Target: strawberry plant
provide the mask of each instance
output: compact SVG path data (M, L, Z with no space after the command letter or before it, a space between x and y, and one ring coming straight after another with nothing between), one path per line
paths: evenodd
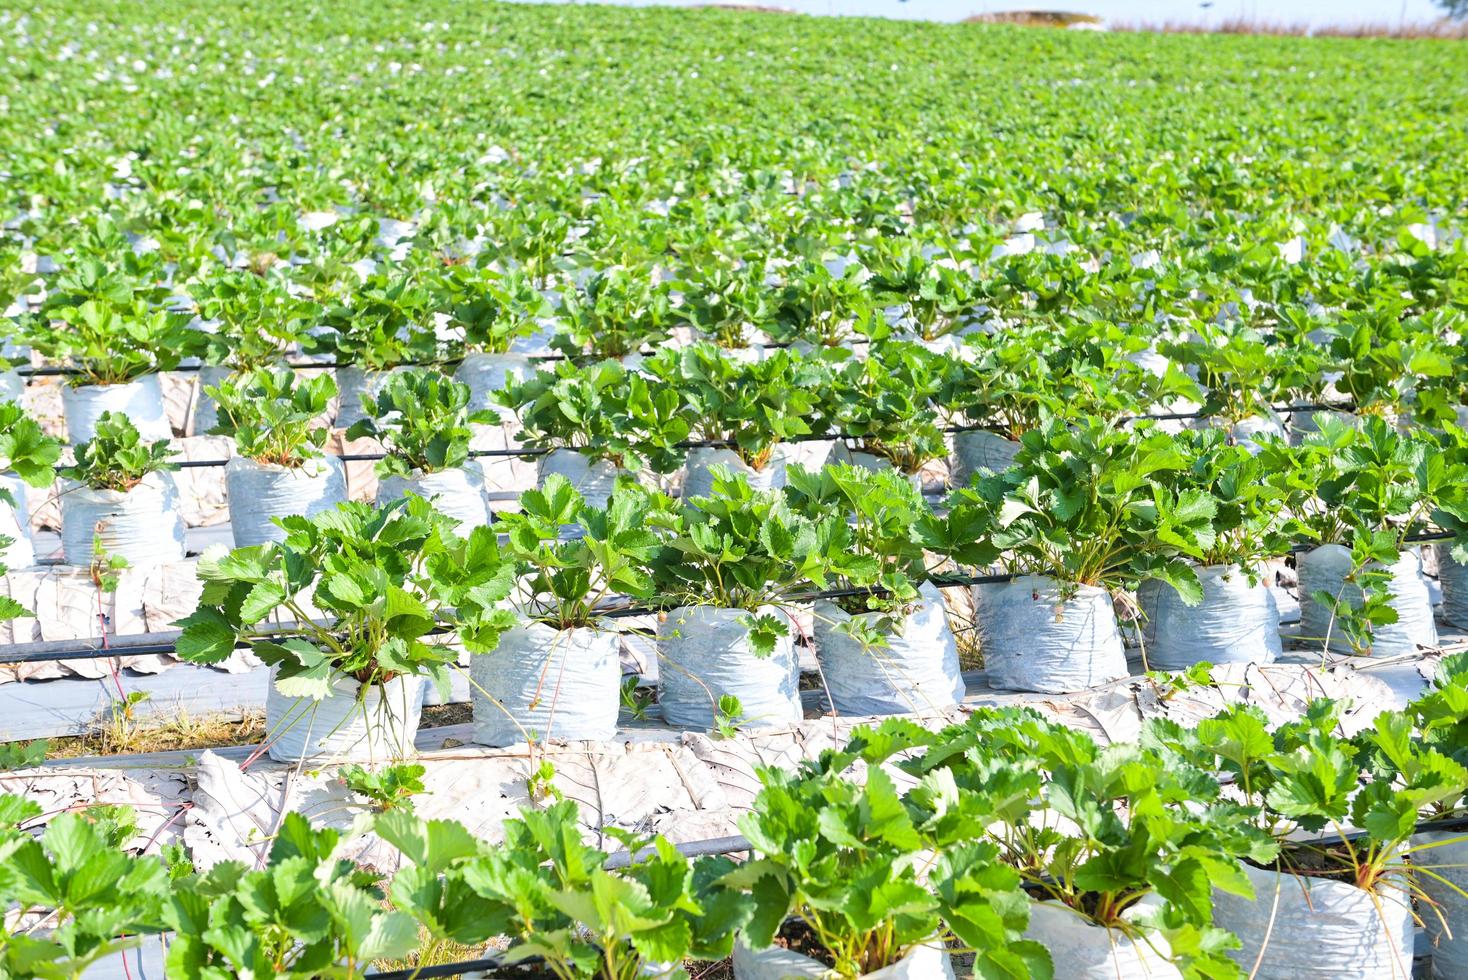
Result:
M439 346L429 323L434 301L431 293L415 274L396 275L376 272L356 286L346 289L323 310L319 327L307 335L303 346L307 353L332 356L339 364L379 371L405 364L430 361L439 355Z
M858 467L831 465L811 473L799 467L791 469L786 494L794 511L817 523L831 514L847 515L849 530L835 529L837 537L830 548L834 589L856 590L858 594L837 598L837 604L851 613L879 611L898 618L918 602L918 588L929 578L925 546L941 547L944 534L943 519L932 513L910 482L893 472L872 472Z
M684 318L702 336L723 350L739 350L748 346L754 338L755 332L774 320L776 303L766 283L767 272L763 263L751 263L735 268L721 260L687 270L676 285L682 294L682 301L675 306L675 313Z
M656 528L676 526L677 516L668 500L631 483L618 486L604 509L588 507L566 478L553 473L542 488L521 494L521 511L501 515L497 527L505 537L503 557L515 565L520 583L514 599L524 615L560 630L599 625L606 601L615 597L647 600L654 596L654 583L648 566L661 541ZM572 540L563 539L562 528L576 524L584 533Z
M418 947L418 929L412 917L402 910L384 908L380 876L338 856L341 835L331 828L313 829L300 814L287 812L263 867L251 869L229 860L174 884L164 908L163 919L176 935L168 951L167 975L188 978L231 976L271 976L303 980L330 975L345 978L365 977L376 961L404 956Z
M538 329L537 319L548 314L551 308L528 276L522 273L498 273L477 265L452 265L443 270L432 282L436 304L448 318L448 327L460 333L459 341L465 352L506 353L517 339L533 335Z
M631 862L615 871L607 863L608 854L583 842L574 801L557 801L542 810L525 809L504 824L505 845L490 849L479 844L458 824L435 820L424 824L395 813L379 818L376 830L414 862L394 879L391 896L433 934L462 943L480 943L493 936L509 936L508 964L537 960L542 970L561 980L684 976L680 962L689 955L715 960L727 955L746 908L740 896L714 891L707 884L734 866L728 858L703 859L696 866L661 838L646 839L615 830L610 833L631 854Z
M667 338L671 320L668 288L653 284L645 270L613 267L595 273L583 288L567 294L564 300L563 315L567 323L552 344L571 358L616 359L639 353L646 347L658 345Z
M14 472L24 483L37 488L47 487L53 482L55 474L54 466L60 458L61 446L58 440L47 435L36 421L30 417L18 402L0 402L0 472ZM16 505L7 489L0 487L0 500Z
M148 374L171 369L194 347L193 334L186 329L187 316L151 310L140 301L128 306L109 306L90 300L74 307L63 307L48 311L24 327L23 339L39 353L76 370L68 379L73 386L123 384Z
M431 369L414 369L393 375L375 395L363 395L366 414L347 431L348 439L372 437L383 444L387 454L377 465L378 474L407 476L417 473L434 473L463 466L469 460L469 445L474 433L471 425L498 423L498 416L490 410L470 411L470 388Z
M644 378L611 361L579 367L563 361L552 371L540 371L524 381L509 380L495 399L502 405L517 411L523 428L521 438L525 447L544 450L571 449L593 460L608 460L624 471L638 472L647 456L657 471L666 471L676 465L675 445L687 435L687 423L677 414L677 393L669 388L652 389Z
M762 787L753 812L740 819L740 829L753 847L754 857L726 874L719 884L750 893L754 908L742 940L756 950L771 946L791 916L811 933L814 959L824 959L839 978L858 978L898 963L919 946L937 943L942 928L938 895L922 881L914 856L924 842L890 776L877 767L869 770L863 786L822 771L794 774L766 766L759 771Z
M10 977L78 977L99 960L137 944L139 935L161 932L167 922L162 908L171 890L170 873L161 859L152 856L136 857L121 850L136 834L136 821L130 809L101 807L56 815L37 836L19 827L42 814L39 806L22 796L0 796L0 848L5 870L0 875L0 895L12 913L0 929L0 967Z
M351 677L365 688L400 675L429 675L445 690L450 666L458 656L452 648L429 640L440 627L454 627L460 642L471 651L491 648L511 617L494 606L509 594L514 568L502 559L492 531L477 527L465 540L453 535L452 521L435 512L426 500L411 496L379 508L351 502L312 517L278 518L287 535L282 543L237 549L223 556L202 559L198 571L205 588L197 611L180 621L179 657L205 665L223 660L246 641L261 659L276 668L276 689L289 696L321 699L329 694L336 676ZM300 634L283 636L272 624L277 613L296 624ZM324 623L306 612L306 602L328 617Z
M150 473L176 471L179 465L170 461L173 452L166 441L145 442L126 415L105 411L96 425L96 436L76 448L74 464L59 471L62 477L95 490L110 490L124 493L136 486Z
M427 770L420 764L400 764L388 765L375 770L367 768L359 764L350 764L339 769L339 777L349 790L370 800L375 809L383 812L396 809L413 810L413 796L423 793L425 788L422 778Z
M804 585L825 586L827 567L842 557L836 543L845 540L836 514L815 520L797 513L781 492L752 490L746 480L716 466L712 495L696 499L654 557L654 581L660 594L673 603L704 604L754 613L766 605L780 605ZM766 614L754 619L757 649L772 650L774 639L788 634L787 624Z
M821 365L780 350L758 361L743 362L724 356L719 348L707 343L664 352L643 365L653 385L665 385L679 393L678 415L683 421L689 438L729 446L751 470L765 471L778 444L813 433L812 421L819 423L817 387L825 377Z
M206 364L227 366L233 370L243 372L276 366L290 349L300 344L316 312L314 305L291 294L286 280L279 274L258 275L250 271L234 271L196 283L192 292L199 313L208 323L208 329L200 331L201 355Z
M977 521L988 521L986 539L1016 573L1051 576L1066 586L1098 586L1112 591L1147 576L1172 585L1186 601L1196 602L1202 595L1194 573L1180 557L1201 551L1198 536L1209 537L1217 503L1194 492L1172 496L1160 491L1155 482L1186 466L1185 458L1168 436L1143 430L1127 431L1098 421L1072 427L1056 420L1024 436L1013 470L977 479L973 487L958 491L953 500Z
M946 444L931 403L942 387L947 359L916 344L890 340L879 346L867 360L851 360L833 376L834 427L850 439L856 450L876 457L906 475L917 476L926 464L946 455Z
M233 437L239 455L261 463L295 468L320 455L329 430L321 421L338 389L330 374L302 376L285 367L260 369L236 376L206 391L218 404L218 422L211 433Z

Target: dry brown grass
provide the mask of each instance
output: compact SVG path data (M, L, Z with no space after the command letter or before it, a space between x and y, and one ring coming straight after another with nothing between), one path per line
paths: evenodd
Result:
M963 23L987 23L1006 24L1030 27L1055 27L1064 28L1078 23L1101 24L1101 18L1089 14L1061 11L1025 10L1027 11L1009 11L979 14L964 19Z
M1455 22L1445 19L1437 21L1393 24L1385 22L1313 27L1306 23L1288 23L1232 18L1227 18L1213 24L1165 21L1108 24L1108 29L1114 31L1180 34L1230 34L1287 37L1306 37L1420 39L1468 40L1468 21Z
M212 748L259 743L265 736L264 713L256 711L239 714L194 717L181 709L170 714L133 718L120 710L98 722L92 731L80 735L51 739L47 756L52 759L61 759Z
M154 713L134 718L126 709L119 707L100 719L88 733L49 739L48 759L68 759L227 747L260 744L267 736L263 711L195 716L181 709L168 713ZM431 706L424 709L422 728L427 729L466 723L472 721L472 708L469 702Z

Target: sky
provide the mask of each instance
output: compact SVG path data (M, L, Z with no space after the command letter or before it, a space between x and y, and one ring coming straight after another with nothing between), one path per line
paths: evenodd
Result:
M1239 16L1270 22L1308 24L1313 27L1367 23L1420 23L1438 19L1443 13L1431 0L1213 0L1211 8L1202 8L1197 0L904 0L723 0L777 6L813 14L848 14L943 21L956 21L977 13L1022 9L1048 9L1090 13L1111 21L1156 23L1167 21L1208 23ZM688 4L702 0L600 0L608 2Z

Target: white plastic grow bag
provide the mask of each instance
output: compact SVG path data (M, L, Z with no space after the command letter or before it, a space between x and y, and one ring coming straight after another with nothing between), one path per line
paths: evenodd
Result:
M960 702L965 692L955 638L949 626L942 594L929 582L921 587L921 604L904 618L900 631L887 632L885 645L868 647L840 627L855 620L870 630L884 617L878 613L863 613L852 616L828 599L815 603L814 635L825 688L836 711L849 715L880 715L910 713L949 707Z
M1339 544L1325 544L1301 555L1297 563L1301 612L1300 638L1308 645L1326 644L1330 650L1347 650L1349 645L1339 623L1333 620L1331 610L1315 600L1314 594L1321 591L1340 597L1356 607L1363 601L1360 585L1345 582L1352 568L1351 550ZM1382 657L1416 653L1419 647L1437 647L1438 638L1427 584L1423 575L1420 552L1409 549L1390 567L1389 602L1398 615L1398 622L1375 628L1370 655Z
M207 365L200 368L197 375L197 383L192 422L188 431L194 435L207 435L218 423L218 405L214 398L207 393L206 389L216 387L228 379L233 372L230 367L219 365Z
M68 480L60 493L61 533L64 561L71 565L89 565L95 556L94 544L99 540L105 555L124 557L133 567L146 567L180 561L185 555L184 523L181 516L179 495L171 473L153 472L125 493L111 490L96 490Z
M622 470L606 459L593 460L573 449L555 449L539 458L537 478L542 487L547 477L556 473L567 478L590 507L604 508Z
M1230 428L1230 440L1252 453L1257 453L1265 442L1276 439L1283 441L1287 438L1286 430L1282 422L1271 414L1267 417L1250 417L1234 423Z
M659 700L666 723L677 728L706 730L714 726L717 703L722 695L734 695L742 704L742 723L749 726L778 726L800 721L804 717L798 687L799 671L794 649L793 624L789 635L776 640L774 651L768 657L757 657L749 647L747 628L742 621L749 615L769 615L784 618L786 613L773 607L763 607L756 613L710 606L693 606L671 609L659 627L658 646L660 691Z
M271 671L266 701L266 725L270 757L276 761L292 763L309 760L361 760L387 762L412 756L422 708L424 678L420 676L399 676L380 685L371 685L364 690L357 680L340 676L333 681L331 694L321 700L283 695L275 686L275 670Z
M336 428L349 428L367 415L362 404L363 397L375 398L394 374L401 372L404 368L394 368L387 370L371 370L349 365L336 368L336 381L339 392L339 405L335 423Z
M1442 618L1448 623L1459 628L1468 629L1468 567L1452 558L1450 545L1437 548L1439 581L1442 593Z
M515 353L469 353L461 362L454 375L455 379L469 387L471 393L468 407L471 412L489 409L497 411L503 418L508 411L494 402L493 396L504 388L509 380L523 380L535 372L531 360L527 355Z
M505 631L493 652L472 654L470 664L475 743L499 747L525 743L528 735L535 739L610 740L616 736L620 701L620 635L613 631L585 628L558 630L539 622L527 622Z
M1354 425L1357 421L1357 417L1349 412L1330 410L1302 411L1292 413L1289 417L1289 437L1292 445L1300 445L1310 435L1321 431L1315 416L1322 415L1343 423Z
M94 438L97 423L105 411L118 412L127 415L145 441L156 441L170 438L172 433L167 420L159 375L149 374L128 383L113 385L63 386L61 393L68 439L74 446Z
M26 387L26 380L15 367L0 372L0 401L19 401L22 397Z
M432 500L437 510L459 522L459 533L464 534L474 527L488 525L490 518L482 472L478 467L464 467L429 473L416 472L408 477L394 475L381 478L377 489L376 500L378 506L401 498L409 492Z
M1125 677L1128 673L1123 646L1110 594L1095 586L1067 586L1068 596L1062 595L1061 584L1049 576L1019 576L1007 583L981 584L974 587L977 628L989 686L1001 689L1046 693L1076 692Z
M1451 832L1426 832L1415 835L1412 840L1413 847L1429 846L1413 852L1412 863L1447 879L1447 883L1419 871L1417 884L1436 907L1430 907L1423 903L1419 913L1430 943L1431 975L1438 980L1457 980L1468 976L1468 899L1460 892L1468 892L1468 831Z
M1410 899L1401 888L1388 888L1375 895L1344 881L1300 876L1244 865L1244 869L1256 893L1253 900L1214 890L1215 925L1237 934L1243 946L1229 954L1248 974L1258 962L1257 980L1406 980L1413 975L1414 928Z
M776 445L763 469L756 470L744 463L737 453L730 449L701 447L688 450L686 461L686 473L683 484L682 500L712 495L714 477L712 467L725 466L736 475L744 476L752 488L758 491L785 486L786 454L781 450L785 447Z
M823 980L833 975L826 965L797 951L775 946L760 950L752 950L739 940L733 950L732 963L735 980ZM861 976L860 980L951 980L955 977L950 954L934 939L934 945L915 947L896 963Z
M230 520L236 548L284 540L285 532L272 523L272 518L296 515L311 516L334 507L346 499L347 491L344 467L340 459L331 455L309 460L295 468L263 463L243 457L232 457L226 465L225 472Z
M0 561L9 571L35 565L35 559L29 518L28 485L15 474L0 474L0 485L11 494L15 504L7 504L0 500L0 535L12 539L12 543L0 551Z
M1020 443L988 430L973 430L953 433L953 462L951 483L956 487L969 486L973 476L983 467L1000 474L1011 465L1020 448Z
M838 443L833 449L830 459L832 463L842 463L875 472L898 471L889 459L864 451L851 449ZM905 479L921 492L923 484L923 476L919 473L903 475Z
M1277 604L1270 589L1262 582L1253 586L1238 566L1208 566L1195 569L1204 594L1199 606L1187 606L1175 590L1164 583L1150 593L1154 600L1148 613L1153 621L1145 631L1151 640L1144 650L1149 668L1182 671L1197 663L1272 663L1282 652Z
M1079 913L1055 902L1035 902L1030 905L1030 921L1024 937L1039 942L1049 948L1056 980L1175 980L1182 975L1169 960L1170 950L1162 935L1154 933L1132 939L1118 930L1104 928L1088 920Z

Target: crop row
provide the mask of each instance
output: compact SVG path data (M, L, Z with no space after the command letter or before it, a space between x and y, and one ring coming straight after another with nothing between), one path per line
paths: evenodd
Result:
M200 559L201 600L176 647L182 659L217 664L245 642L274 669L268 712L278 758L355 753L390 757L410 750L423 675L444 684L460 653L444 632L468 649L479 740L501 746L545 737L610 738L623 692L613 612L630 607L659 611L659 702L665 721L684 728L783 723L802 718L793 630L795 611L815 592L814 629L829 701L844 714L898 713L952 705L964 695L954 638L935 585L955 584L954 569L985 570L994 578L974 589L977 633L991 685L1018 691L1077 692L1128 674L1114 600L1130 607L1151 665L1179 670L1200 662L1269 662L1280 652L1279 618L1265 564L1298 548L1303 640L1330 649L1390 656L1437 646L1433 610L1413 540L1430 531L1462 535L1468 468L1456 429L1439 438L1403 434L1375 416L1354 425L1321 417L1319 430L1296 447L1277 439L1238 446L1220 429L1171 433L1149 426L1054 420L1025 435L1007 469L985 470L935 508L901 472L846 464L788 468L782 488L760 488L718 463L707 471L708 488L676 500L625 478L595 502L556 472L493 525L462 526L446 507L403 489L378 504L343 503L273 520L273 538ZM83 444L72 478L125 461L139 485L164 467L162 446L139 446L135 429L107 418L118 439ZM1444 617L1461 625L1465 596L1461 547L1441 550ZM438 381L425 373L395 376L387 394ZM280 622L303 624L283 635Z
M1405 710L1383 712L1355 736L1342 735L1342 703L1315 700L1301 719L1270 730L1258 709L1234 707L1187 730L1161 719L1146 726L1139 743L1107 746L1030 711L985 709L939 732L902 719L855 731L849 743L792 772L766 767L754 809L740 820L749 857L686 857L665 840L618 833L618 859L583 839L575 803L552 798L505 823L503 842L484 842L456 821L418 819L412 811L422 769L407 765L342 771L364 807L346 837L288 813L258 868L229 862L196 871L180 844L158 857L128 854L135 827L128 809L102 808L47 817L21 796L0 799L0 897L20 911L5 922L4 963L11 977L67 977L153 933L168 933L168 976L359 977L447 942L472 951L494 941L501 970L529 962L558 978L680 976L683 961L732 958L736 978L833 974L951 977L959 954L977 977L1227 977L1305 969L1376 977L1411 971L1415 925L1427 929L1436 975L1453 975L1468 949L1461 810L1468 782L1463 756L1468 710L1468 665L1457 656L1444 661L1439 680ZM342 858L352 839L370 832L401 855L385 873Z

